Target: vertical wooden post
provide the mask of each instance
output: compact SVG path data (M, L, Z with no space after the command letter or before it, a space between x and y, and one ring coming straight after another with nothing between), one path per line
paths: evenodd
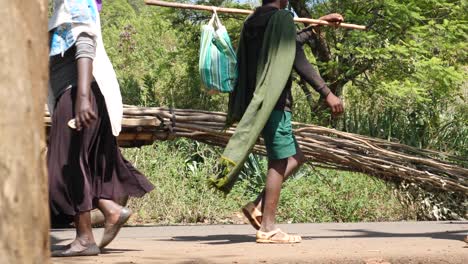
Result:
M0 167L0 263L10 264L49 263L49 215L47 177L45 166L45 151L43 116L48 75L48 47L47 20L48 4L47 0L21 0L7 1L1 0L0 5Z

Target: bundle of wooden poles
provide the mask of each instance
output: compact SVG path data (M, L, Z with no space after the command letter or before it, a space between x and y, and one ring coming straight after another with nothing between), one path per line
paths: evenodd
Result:
M426 187L468 194L468 161L442 153L428 150L423 150L401 144L344 132L328 128L308 124L294 123L294 131L297 141L309 162L318 167L356 172L361 172L390 181L402 181L413 182ZM186 109L150 108L131 106L125 106L122 132L118 138L119 144L123 147L137 147L152 144L157 140L170 140L182 137L217 146L225 146L234 132L236 127L225 128L226 113ZM266 154L261 137L255 146L253 151L259 154ZM45 119L46 126L50 128L50 116L46 110Z

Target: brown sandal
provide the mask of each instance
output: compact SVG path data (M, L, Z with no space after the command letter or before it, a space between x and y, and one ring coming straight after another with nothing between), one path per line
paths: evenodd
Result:
M257 231L256 238L256 242L258 243L279 244L287 244L300 243L302 239L301 236L297 235L290 235L282 231L278 228L278 229L268 232ZM275 239L275 236L279 233L280 233L284 235L281 239Z
M242 211L245 216L249 221L252 226L257 230L259 230L261 225L261 219L259 222L258 218L260 217L261 218L262 217L262 213L256 207L252 202L248 202L242 209Z

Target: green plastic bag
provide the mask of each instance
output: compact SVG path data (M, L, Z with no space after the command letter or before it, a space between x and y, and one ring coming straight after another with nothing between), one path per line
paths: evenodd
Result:
M236 54L233 48L228 34L225 27L221 23L215 10L212 17L207 25L202 26L201 33L201 38L199 60L199 71L202 83L205 89L212 93L222 92L227 93L232 92L237 80L237 59Z

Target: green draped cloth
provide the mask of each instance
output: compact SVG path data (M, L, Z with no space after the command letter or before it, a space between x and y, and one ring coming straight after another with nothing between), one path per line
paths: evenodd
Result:
M230 99L228 115L228 126L239 121L235 132L229 141L220 159L220 174L215 178L211 179L214 187L227 193L231 190L237 179L245 161L252 150L283 90L291 73L295 56L295 38L296 34L293 19L290 12L283 10L279 10L269 19L265 32L262 46L259 56L256 77L256 87L252 98L249 103L245 93L246 75L242 74L246 55L246 45L243 31L241 35L238 49L239 73L238 83Z

